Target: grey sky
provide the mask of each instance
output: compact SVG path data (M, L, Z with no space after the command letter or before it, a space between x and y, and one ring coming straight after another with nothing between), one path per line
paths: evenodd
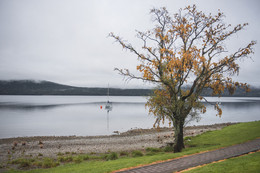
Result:
M253 60L247 59L241 62L240 76L236 78L242 82L247 82L253 85L260 86L260 61L259 57L260 53L260 21L259 19L260 1L256 0L201 0L197 1L191 0L187 1L179 0L70 0L0 0L0 79L4 80L13 79L28 79L47 80L70 85L92 87L92 86L105 87L109 82L112 87L148 87L140 81L133 80L128 83L123 81L123 77L117 74L113 69L116 67L129 69L135 71L138 62L136 57L132 54L123 50L113 39L107 37L110 32L112 32L123 37L134 45L138 45L139 41L135 36L135 30L144 31L153 27L149 13L151 8L165 6L171 13L175 13L178 9L195 3L199 9L207 13L211 12L215 14L219 8L226 16L226 23L236 24L248 22L250 26L236 35L228 42L231 50L239 47L244 46L252 40L257 40L258 44L255 47L255 53L252 57Z

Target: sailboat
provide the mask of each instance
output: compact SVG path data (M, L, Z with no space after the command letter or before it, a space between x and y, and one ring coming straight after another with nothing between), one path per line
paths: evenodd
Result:
M108 111L106 112L112 111L112 102L109 101L109 83L108 85L108 93L107 94L108 100L106 104L105 109Z

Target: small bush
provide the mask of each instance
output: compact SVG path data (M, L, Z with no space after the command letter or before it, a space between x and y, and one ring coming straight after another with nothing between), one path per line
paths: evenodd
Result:
M24 167L22 168L29 167L30 167L35 160L33 159L26 159L21 158L11 161L11 164L19 164L19 167Z
M38 167L42 167L43 163L41 161L37 161L33 163L33 165Z
M146 152L151 152L156 153L157 152L161 152L161 149L157 148L153 148L150 147L146 148Z
M59 162L72 162L73 161L73 157L71 156L63 157L65 156L59 156L58 159Z
M82 157L78 156L78 157L73 158L74 163L81 163L83 161Z
M128 156L129 154L129 153L125 151L122 151L118 154L121 156Z
M31 165L31 161L26 159L22 159L19 164L21 168L22 167L25 168L26 167L30 167Z
M41 153L39 153L38 156L40 156L40 157L44 155Z
M99 157L102 159L107 160L108 154L104 154ZM96 159L100 158L98 157L98 155Z
M143 156L143 153L141 151L137 150L133 151L132 152L132 157L139 157Z
M109 154L108 154L106 158L106 160L114 160L118 159L118 154L114 152L113 152Z
M61 156L59 156L58 159L59 162L65 162L65 157Z
M89 156L87 155L85 155L81 157L83 158L81 159L85 160L89 160Z
M71 156L67 156L66 159L67 162L69 162L73 161L73 157Z
M165 152L173 152L174 150L174 148L170 146L166 146L163 150Z
M58 162L54 162L53 167L56 167L60 165L60 163Z
M44 158L44 159L42 163L42 167L44 168L48 168L55 167L59 165L59 163L54 161L53 159L49 158Z
M16 159L9 162L12 164L19 164L20 159Z
M59 152L58 151L57 156L63 156L65 154L60 152Z
M53 165L53 160L49 158L44 158L42 165L43 168L51 168Z

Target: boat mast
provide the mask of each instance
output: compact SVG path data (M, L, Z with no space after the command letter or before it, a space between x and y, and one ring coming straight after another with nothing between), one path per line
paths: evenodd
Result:
M108 103L109 101L109 82L108 84L108 93L107 91Z

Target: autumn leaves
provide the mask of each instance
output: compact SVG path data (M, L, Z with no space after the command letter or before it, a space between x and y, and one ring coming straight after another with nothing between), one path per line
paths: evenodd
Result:
M207 15L201 11L198 11L195 5L179 10L176 14L170 15L166 8L152 9L151 12L155 24L155 28L146 32L142 32L138 31L137 36L143 43L141 51L137 51L132 45L124 41L119 37L111 33L110 36L120 43L122 47L136 54L140 63L137 68L141 76L134 75L127 70L116 69L119 73L132 79L139 79L158 84L158 89L154 91L154 95L150 97L147 104L150 113L154 114L157 118L156 123L158 124L166 119L170 121L176 130L181 129L187 116L193 111L200 110L202 114L206 112L206 108L201 101L201 94L204 88L212 88L212 95L216 95L220 96L227 90L230 94L234 93L237 87L243 87L247 93L250 86L246 83L240 83L232 80L232 75L238 74L239 70L239 65L236 61L253 53L253 47L257 41L251 41L246 47L240 48L231 54L225 47L226 40L249 24L239 24L232 28L231 25L227 25L223 22L224 14L219 11L216 15L209 14ZM181 151L184 142L176 135L175 151ZM217 102L215 108L219 117L223 112ZM183 134L175 134L181 136Z

